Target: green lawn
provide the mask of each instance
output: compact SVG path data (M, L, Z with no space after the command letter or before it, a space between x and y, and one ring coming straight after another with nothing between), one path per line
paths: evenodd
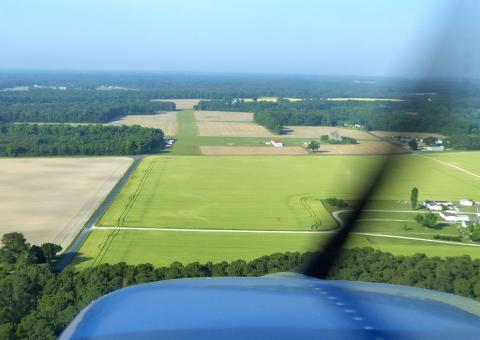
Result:
M347 199L358 198L363 189L362 184L367 181L380 157L376 156L332 156L312 157L290 156L213 156L205 157L183 156L155 156L144 160L101 221L101 225L116 226L234 229L299 230L309 230L319 219L323 228L331 228L332 221L321 204L314 203L320 198L336 197ZM375 195L379 200L404 201L409 199L410 190L414 185L420 189L420 199L442 199L455 200L465 197L480 198L480 180L469 175L430 159L413 155L396 157L402 162L396 162ZM389 214L386 218L412 220L415 214L405 213ZM370 218L384 218L384 213L369 213ZM407 204L399 204L399 210L409 209Z
M374 236L352 235L349 241L345 246L349 248L358 247L371 247L382 251L389 252L395 255L412 255L416 253L423 253L429 256L449 257L454 256L469 255L473 258L480 258L480 247L474 247L459 245L442 244L429 242L408 240L387 238ZM400 236L406 236L421 237L421 235L412 235L406 234Z
M318 235L245 234L233 233L168 232L158 231L135 231L123 230L119 232L112 232L108 230L95 230L88 237L74 263L80 267L84 267L101 263L116 263L124 261L130 264L144 263L148 262L158 266L163 265L168 265L175 261L178 261L185 264L197 261L204 263L210 261L214 262L231 261L238 259L252 260L261 256L278 252L293 251L298 251L302 252L316 249Z
M104 230L95 230L90 235L81 249L74 263L81 268L102 263L116 263L124 261L130 264L151 263L156 266L168 265L175 261L186 264L197 261L202 263L228 261L239 259L249 260L278 252L295 251L303 252L314 250L325 241L326 235L295 235L220 233L179 232L145 231L133 231L123 230L119 232ZM399 255L411 255L417 253L424 253L430 256L437 256L444 257L468 254L474 258L480 258L480 249L473 247L450 245L367 236L353 235L345 247L371 247Z
M318 199L333 196L347 196L358 195L361 191L361 182L358 177L350 175L350 170L345 169L345 160L359 174L367 174L378 157L338 157L268 156L264 157L252 156L211 156L207 157L183 156L169 157L162 156L145 158L99 224L106 226L132 226L155 227L234 229L295 230L310 230L313 225L317 229L329 229L336 224ZM346 176L341 176L342 172L346 172Z
M419 202L426 199L451 200L453 201L470 197L477 200L480 200L480 179L431 159L417 155L400 155L392 158L393 160L388 167L388 173L383 179L377 193L374 198L380 200L409 200L410 189L415 186L419 188ZM480 164L480 152L465 154L458 156L471 158L468 162L474 164Z
M197 135L198 133L193 110L184 110L177 112L177 131L176 138L177 140L170 152L170 154L175 155L200 155L198 137Z
M434 153L426 154L426 156L434 158L454 165L462 168L466 170L474 173L480 176L480 161L479 152L473 151L468 151L464 152L456 152Z
M224 137L206 136L197 137L200 145L205 146L224 146L228 145L239 146L261 146L265 147L265 142L270 142L272 138L266 137ZM303 146L306 140L311 140L311 138L281 138L281 139L285 146Z
M362 184L367 182L382 158L378 156L328 156L314 157L292 156L151 156L142 162L101 221L101 225L182 228L292 230L330 229L335 224L320 199L331 197L356 200L363 189ZM281 251L312 251L313 241L321 236L303 235L209 233L146 231L121 231L114 237L109 237L112 231L95 230L81 248L77 262L81 267L96 263L125 261L129 263L151 262L156 265L165 265L175 261L186 263L194 261L204 262L252 258ZM480 200L480 179L434 160L416 155L404 155L396 157L382 183L377 189L369 209L402 210L413 212L366 212L356 231L432 239L434 234L456 234L456 225L449 225L436 229L425 228L413 221L417 212L412 211L409 202L410 190L414 185L420 189L419 201L426 199L458 200L465 197ZM402 255L421 253L433 256L450 256L466 254L479 258L480 248L418 241L354 235L346 247L367 246ZM439 155L453 162L468 156L468 160L460 163L473 172L480 164L480 153L456 154ZM372 221L372 219L402 220L406 221Z

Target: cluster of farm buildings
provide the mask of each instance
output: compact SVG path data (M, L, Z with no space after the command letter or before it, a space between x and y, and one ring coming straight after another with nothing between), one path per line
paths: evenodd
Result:
M418 150L427 151L433 151L440 152L445 150L445 146L443 140L438 138L437 139L430 137L423 138L407 136L393 136L392 139L399 142L404 143L408 143L414 140L418 143L419 143Z
M435 201L427 200L423 202L424 207L432 211L438 211L440 216L445 222L454 223L462 223L464 226L466 222L470 222L471 220L470 216L460 213L460 208L456 205L449 201ZM466 199L461 199L458 204L463 207L470 207L477 206L476 220L480 220L480 205L476 202Z

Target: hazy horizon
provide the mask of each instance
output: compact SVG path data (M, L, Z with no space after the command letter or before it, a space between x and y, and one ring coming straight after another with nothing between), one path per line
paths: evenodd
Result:
M452 0L409 0L393 3L380 0L366 1L345 0L335 1L302 0L298 1L272 0L255 1L185 0L138 0L70 1L50 0L39 2L31 0L19 1L5 0L0 7L0 50L0 70L9 71L100 72L242 74L417 78L428 74L432 76L465 76L464 54L450 55L459 47L450 45L468 42L463 33L457 36L444 28L451 25L453 9L460 2ZM476 77L480 74L467 67L468 75ZM478 54L478 48L473 47L473 55ZM461 18L469 23L468 15ZM440 47L443 36L446 44Z

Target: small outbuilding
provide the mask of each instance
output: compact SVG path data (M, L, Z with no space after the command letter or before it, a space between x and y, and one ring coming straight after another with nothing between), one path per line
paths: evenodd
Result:
M271 141L271 145L275 146L276 147L283 147L284 145L280 140L276 139L272 140Z
M445 150L445 148L442 144L441 146L426 146L422 149L425 151L428 151L441 152Z
M462 199L459 201L460 205L469 207L473 206L473 202L467 199Z
M446 212L441 212L440 215L444 220L451 223L464 222L469 222L470 220L470 218L466 215L457 215Z
M424 201L423 204L427 209L437 211L442 211L443 209L442 205L434 201Z

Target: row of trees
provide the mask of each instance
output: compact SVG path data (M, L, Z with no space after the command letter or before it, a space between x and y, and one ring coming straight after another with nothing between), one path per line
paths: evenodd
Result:
M111 126L95 125L73 126L62 124L0 124L0 156L18 157L23 156L49 156L72 155L126 155L152 153L162 150L164 146L163 132L159 129L144 128L139 126Z
M137 284L161 280L193 277L258 276L276 272L299 271L308 263L314 254L286 253L278 253L249 261L239 260L231 262L209 263L201 264L197 262L186 265L176 262L167 267L156 268L150 264L130 265L122 263L112 265L104 264L78 271L69 266L61 272L55 271L51 264L23 261L19 256L16 263L3 262L0 271L0 338L5 339L25 338L44 339L54 339L77 313L92 301L115 290ZM438 257L430 258L422 254L410 256L397 256L368 248L344 250L330 275L330 279L391 283L425 288L458 294L480 300L480 260L473 260L468 256L455 257L443 259ZM25 255L25 242L19 242L14 248L4 235L2 253L17 250Z
M357 139L351 137L345 136L340 136L340 138L331 138L327 135L323 135L320 137L320 141L325 143L332 144L358 144L358 143Z
M41 97L36 102L28 103L6 103L0 100L0 122L54 122L58 123L71 122L78 122L97 123L108 122L117 117L126 115L145 114L152 114L158 111L175 110L175 104L171 102L155 102L144 100L128 100L122 99L90 100L86 98L74 101L43 102Z
M23 234L16 232L7 233L2 236L2 246L0 249L0 262L2 265L2 271L8 271L15 270L18 266L22 266L32 264L37 264L50 263L55 260L57 255L62 249L60 245L52 243L45 243L40 246L34 245L30 245L25 238Z
M232 100L223 100L201 101L197 107L202 110L243 111L254 112L255 121L276 133L281 133L285 125L307 125L314 126L318 125L339 126L353 122L360 124L368 130L438 132L450 135L472 134L476 136L480 134L480 98L468 101L467 98L461 98L446 96L437 96L434 102L423 96L415 96L400 102L354 101L332 101L320 99L313 99L298 101L279 100L275 102Z
M480 150L480 134L469 134L467 135L453 135L449 137L448 142L449 142L448 146L454 148L454 149L469 150Z

